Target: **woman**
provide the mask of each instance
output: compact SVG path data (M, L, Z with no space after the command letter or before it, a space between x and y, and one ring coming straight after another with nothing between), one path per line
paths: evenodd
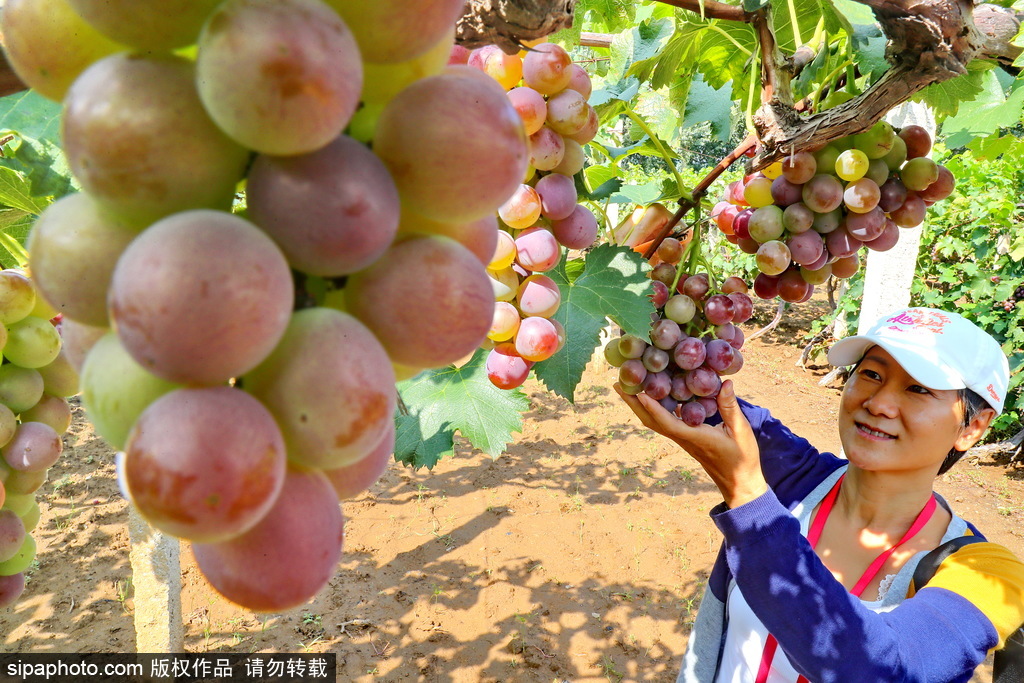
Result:
M980 439L1003 405L1009 377L1007 360L992 337L959 315L914 307L883 318L864 334L834 344L828 356L834 365L856 365L841 397L838 426L846 460L818 451L760 408L736 399L731 381L724 382L718 401L722 424L690 428L646 395L621 395L646 426L678 443L702 465L720 489L725 501L710 513L725 539L698 614L678 680L718 683L967 681L979 663L1024 621L1024 566L1007 548L984 541L963 547L942 563L927 586L914 595L910 584L916 564L927 552L955 537L980 534L931 490L934 479Z

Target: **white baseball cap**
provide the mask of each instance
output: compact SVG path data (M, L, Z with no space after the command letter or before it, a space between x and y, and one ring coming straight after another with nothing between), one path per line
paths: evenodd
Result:
M1002 410L1009 382L1009 367L1007 359L996 340L973 323L957 314L930 308L906 308L882 317L863 334L846 338L833 345L828 353L828 361L837 367L856 364L871 346L878 345L890 354L908 374L925 387L938 390L970 389L987 401L999 414Z

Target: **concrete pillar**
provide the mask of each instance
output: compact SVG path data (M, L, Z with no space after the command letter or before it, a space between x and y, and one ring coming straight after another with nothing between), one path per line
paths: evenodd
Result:
M885 314L909 305L912 285L920 244L923 224L912 228L901 228L899 243L888 252L867 251L864 287L857 333L863 333L872 323ZM936 131L936 124L933 114L927 106L917 103L907 102L891 110L884 120L897 127L915 124L924 127L934 139ZM846 325L836 324L836 337L846 336Z
M181 594L180 544L178 539L153 529L136 511L133 505L129 508L130 559L134 592L134 620L136 635L136 653L184 653L184 630L182 614Z

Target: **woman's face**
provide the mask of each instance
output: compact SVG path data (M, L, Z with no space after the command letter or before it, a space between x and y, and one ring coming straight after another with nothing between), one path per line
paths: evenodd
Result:
M852 464L869 471L895 471L930 470L934 475L952 447L966 451L982 434L992 416L988 414L981 428L963 428L964 407L956 390L936 390L923 387L906 372L887 351L878 346L870 348L847 382L842 395L839 420L840 436L845 453Z

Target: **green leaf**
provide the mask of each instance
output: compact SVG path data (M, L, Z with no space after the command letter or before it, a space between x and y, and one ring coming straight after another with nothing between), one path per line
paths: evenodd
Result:
M610 318L628 333L647 336L653 307L648 298L650 282L647 276L649 265L641 256L627 247L617 247L605 244L592 249L586 256L584 271L573 279L568 276L566 259L546 274L559 285L563 300L554 318L565 327L567 341L563 349L549 359L534 366L535 375L548 389L572 402L583 372L599 343L599 333L607 324L606 317Z
M3 147L0 157L0 165L17 172L29 180L29 193L34 197L39 199L44 206L78 189L63 152L57 144L44 140L39 140L17 135Z
M631 33L631 53L624 55L625 61L625 76L634 76L643 81L649 80L650 76L671 39L675 30L674 23L671 19L661 19L648 23L643 23L637 26ZM616 67L614 51L612 69ZM613 40L613 48L617 44Z
M718 90L729 82L743 80L748 74L750 59L757 47L755 30L747 23L711 20L704 28L699 57L699 70L705 80L713 89Z
M654 181L640 185L626 185L622 186L617 194L612 196L611 203L630 203L642 205L647 205L656 201L662 197L662 188L660 182Z
M1011 127L1020 121L1021 113L1024 108L1024 87L1019 87L1011 93L1009 97L1005 97L995 70L984 72L982 79L982 91L973 101L961 103L956 115L948 118L942 123L942 132L946 139L946 145L952 149L964 146L976 137L986 136L1003 128Z
M589 104L597 109L602 119L606 120L607 118L601 111L602 105L615 102L628 102L634 98L639 91L640 85L640 81L634 77L629 77L607 87L593 91L589 100Z
M698 78L692 82L686 105L686 109L683 126L688 127L707 121L711 123L713 133L718 140L727 141L732 130L732 119L733 101L730 93L726 88L716 89Z
M487 352L479 348L470 361L461 367L450 366L425 371L411 379L398 384L399 393L411 417L418 423L414 426L407 420L399 420L400 433L396 434L396 459L419 466L433 467L441 457L453 454L452 441L446 436L440 439L439 433L452 434L458 430L473 446L497 458L512 439L512 433L522 429L522 414L529 406L529 401L520 390L505 391L497 388L488 379L485 364Z
M37 215L45 208L45 204L41 203L32 197L31 182L22 174L12 169L0 165L0 203L27 213Z
M750 12L754 12L769 4L770 0L743 0L743 7L745 11Z
M595 189L581 194L586 198L595 201L600 201L606 199L619 190L622 185L622 180L618 177L620 173L614 165L596 165L587 167L583 172L589 185ZM576 183L578 194L580 191L580 183Z
M914 97L915 101L921 101L933 108L937 117L941 118L956 114L961 102L969 102L978 97L984 90L984 84L986 73L995 67L995 62L990 60L974 59L967 66L967 73L939 83L934 83L921 91Z
M60 104L45 98L34 91L29 90L0 98L0 130L15 131L27 137L39 140L45 140L55 144L60 143L60 120L62 109Z

